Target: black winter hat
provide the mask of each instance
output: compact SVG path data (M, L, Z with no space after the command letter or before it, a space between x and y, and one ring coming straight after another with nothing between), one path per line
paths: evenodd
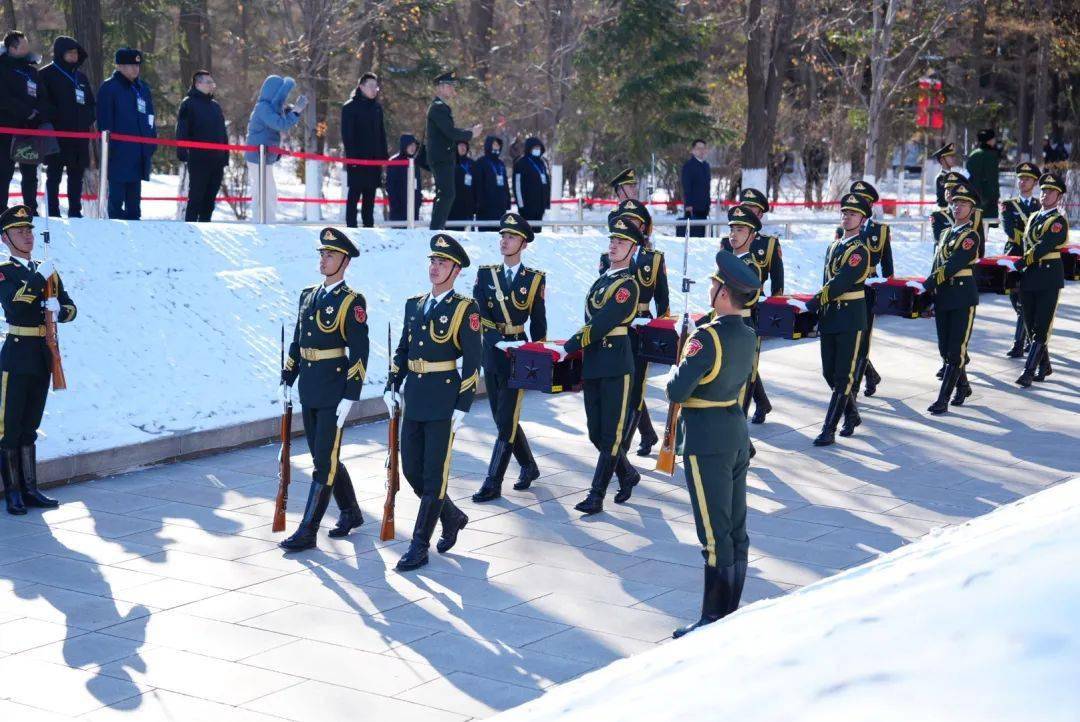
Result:
M141 65L142 61L142 53L136 49L123 47L116 50L114 57L114 64L119 65Z

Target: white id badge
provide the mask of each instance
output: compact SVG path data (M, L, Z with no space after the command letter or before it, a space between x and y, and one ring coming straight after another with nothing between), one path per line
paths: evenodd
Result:
M146 114L147 112L147 105L145 99L138 97L137 100L137 109L139 113Z
M37 83L32 80L27 79L27 93L29 97L37 98Z
M148 117L148 124L150 128L154 128L155 126L155 117L153 114L149 114Z
M546 173L540 173L540 176L541 184L544 185L548 184L548 181Z
M496 182L498 187L505 187L505 177L501 175L497 175L496 178Z
M77 104L81 105L85 105L85 91L80 88L75 88L75 100Z
M464 184L467 188L472 186L472 175L468 173L467 172L464 176Z

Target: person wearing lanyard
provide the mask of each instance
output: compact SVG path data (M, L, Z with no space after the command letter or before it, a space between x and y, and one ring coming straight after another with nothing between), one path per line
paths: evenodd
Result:
M30 42L22 32L12 30L4 37L3 48L0 52L0 125L9 127L30 128L37 127L41 119L38 86L38 71L35 66L36 58L30 54ZM15 164L11 153L13 137L9 135L0 135L0 211L7 209L10 182L14 174ZM37 203L37 163L20 163L21 187L24 204L36 215Z
M97 113L98 129L112 133L156 138L155 118L151 89L139 78L143 54L137 49L121 48L116 51L114 58L116 69L111 77L102 84L98 92ZM149 180L154 145L111 140L108 170L108 218L138 220L141 216L141 182Z
M474 181L477 203L476 220L498 220L511 208L511 200L506 168L500 157L503 143L497 136L488 135L484 142L484 156L476 162Z
M465 141L458 141L457 146L457 153L455 173L455 194L448 220L453 221L472 221L476 210L476 193L475 189L476 167L476 162L468 156L469 144ZM449 227L467 229L469 224L449 224Z
M535 233L542 231L539 225L531 222L542 220L546 209L550 208L551 192L550 177L547 165L543 157L545 150L543 143L537 137L531 137L525 140L524 155L514 163L514 192L520 214L529 221Z
M78 69L87 59L87 52L73 37L59 36L53 42L53 61L39 71L42 111L43 115L59 131L88 132L93 128L95 117L95 99L88 77ZM68 216L75 219L82 216L81 196L84 172L90 166L90 153L89 138L57 138L60 153L47 157L46 195L49 216L60 216L59 191L61 178L66 170Z

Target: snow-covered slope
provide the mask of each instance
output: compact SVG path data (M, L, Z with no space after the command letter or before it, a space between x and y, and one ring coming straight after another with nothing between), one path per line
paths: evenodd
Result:
M62 328L61 339L70 389L51 397L43 425L42 458L48 458L146 440L162 434L212 428L274 415L279 363L278 342L280 325L293 323L298 291L317 281L316 226L268 226L53 219L51 252L80 311L77 321ZM430 231L364 230L350 233L364 253L351 266L346 279L368 299L373 340L367 395L379 394L385 379L387 321L398 332L404 298L426 290L426 256ZM593 279L606 239L598 233L584 234L542 234L526 254L525 263L547 270L550 338L565 338L579 326L584 292ZM815 290L831 226L795 227L783 250L789 291ZM475 264L460 279L458 289L470 294L476 265L498 261L494 234L460 234ZM701 280L693 292L693 306L702 305L715 251L713 240L699 239L692 244L690 274ZM924 274L930 263L929 244L897 242L897 273ZM669 254L669 276L676 292L681 269L682 242L661 236L657 244ZM677 292L672 307L682 310Z
M1075 721L1080 717L1080 565L1080 479L1075 479L940 534L934 534L876 560L783 597L750 605L727 619L657 649L618 662L554 690L538 700L497 717L500 722L717 720L760 721L914 720Z

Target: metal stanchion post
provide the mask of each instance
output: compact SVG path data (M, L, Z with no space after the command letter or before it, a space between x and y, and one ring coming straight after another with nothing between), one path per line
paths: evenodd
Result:
M268 202L267 195L266 174L267 170L266 157L266 145L259 144L258 176L257 181L259 190L258 195L259 202L257 223L262 224L266 224Z
M106 130L101 133L99 161L98 206L98 217L103 219L108 217L107 209L108 195L108 187L109 141L110 131Z
M578 234L581 235L584 233L584 199L581 197L577 197L577 212L579 224L578 229Z
M415 200L415 189L416 177L415 162L414 158L409 158L407 172L407 228L412 229L415 227L415 215L416 211Z

